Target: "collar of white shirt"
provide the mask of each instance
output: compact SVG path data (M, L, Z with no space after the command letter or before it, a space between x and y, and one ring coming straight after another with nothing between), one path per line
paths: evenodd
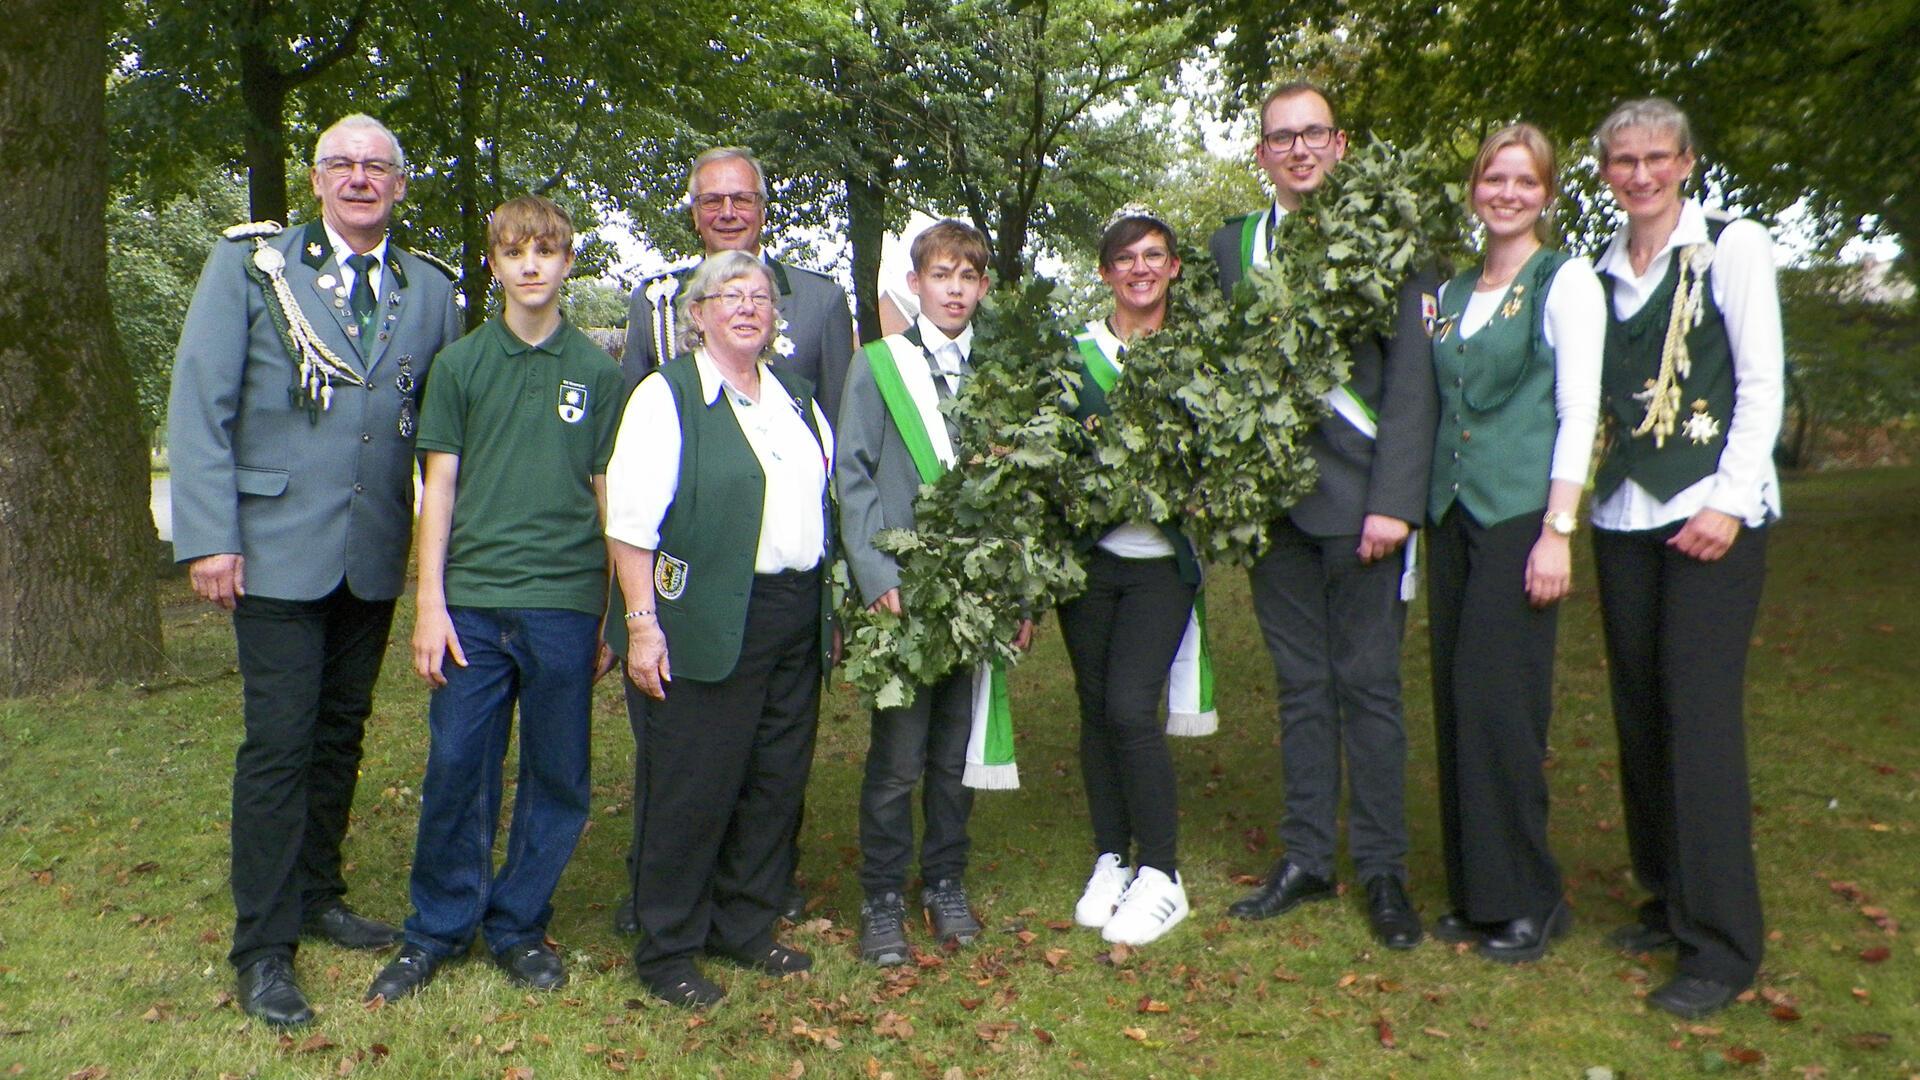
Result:
M353 248L322 218L322 223L332 249L342 280L342 284L351 289L355 272L347 263L347 258L355 253ZM387 261L388 237L383 235L378 244L367 253L378 259L378 267L374 272L374 280L369 283L377 298L384 278L383 274Z
M1652 274L1657 266L1664 275L1665 255L1672 250L1689 245L1705 243L1709 240L1707 218L1703 207L1698 200L1689 198L1683 203L1679 220L1663 248L1648 265L1648 272ZM1596 271L1624 279L1636 279L1640 276L1633 272L1629 248L1631 225L1616 232L1596 267Z
M957 346L962 361L969 361L974 329L971 323L956 337L950 338L923 314L916 318L916 324L921 333L924 350L940 367L943 373L953 375L960 374L958 369L950 366L948 346Z
M712 405L718 398L722 390L731 386L703 347L695 351L696 369L700 379L703 399L706 405ZM761 390L761 402L765 403L768 392L777 392L784 397L785 391L771 374L766 364L762 362L756 364Z

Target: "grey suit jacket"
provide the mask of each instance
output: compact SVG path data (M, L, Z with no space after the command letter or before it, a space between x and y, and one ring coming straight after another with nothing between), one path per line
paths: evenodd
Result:
M870 604L901 582L895 557L872 546L873 537L882 529L915 527L915 502L922 480L875 384L865 350L853 357L835 426L836 444L834 477L838 495L842 549L863 604ZM903 350L894 350L899 364L926 363L924 354L902 355ZM959 435L949 419L947 426L950 439Z
M1370 336L1353 344L1349 384L1377 415L1378 439L1369 439L1338 414L1327 416L1311 432L1307 443L1320 471L1316 488L1289 511L1289 518L1304 532L1317 536L1358 535L1366 514L1390 515L1417 527L1424 518L1438 410L1429 339L1423 315L1422 296L1436 295L1441 280L1435 271L1425 269L1409 278L1399 291L1395 329L1391 337ZM1212 235L1208 246L1218 266L1222 291L1229 296L1242 277L1240 246L1244 218L1233 219Z
M776 285L776 310L788 324L783 333L794 345L792 356L774 356L771 362L806 378L812 384L817 402L828 417L837 417L843 387L854 348L851 313L845 291L827 276L771 259L766 260ZM648 287L667 274L643 279L630 296L626 343L622 363L630 388L664 361L681 352L678 342L666 342L664 351L652 301L647 296ZM668 272L683 279L692 268L691 264Z
M447 274L390 242L376 317L379 328L365 359L346 330L351 317L323 277L339 278L339 264L319 221L268 238L268 245L285 256L285 277L302 312L331 350L366 378L367 388L337 382L331 406L314 419L289 397L297 369L267 308L263 289L246 272L254 252L253 240L221 240L212 247L189 308L173 370L168 417L175 558L183 562L211 554L238 553L244 557L247 594L299 601L325 596L344 579L355 596L370 600L392 599L402 590L413 520L413 438L398 431L403 397L417 398L434 354L460 337L464 324ZM413 371L414 392L403 395L397 381L403 365Z

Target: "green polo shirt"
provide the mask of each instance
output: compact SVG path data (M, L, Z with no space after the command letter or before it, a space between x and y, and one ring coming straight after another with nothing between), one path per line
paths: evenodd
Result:
M604 534L590 478L605 473L627 394L619 364L567 321L536 346L520 341L497 316L436 355L425 392L417 441L419 450L452 453L460 458L444 586L448 605L499 608L557 608L601 614L607 594Z

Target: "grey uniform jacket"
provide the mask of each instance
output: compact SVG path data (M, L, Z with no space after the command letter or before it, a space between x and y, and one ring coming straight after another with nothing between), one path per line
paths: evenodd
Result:
M336 382L331 408L314 418L289 398L297 368L266 305L263 288L246 273L255 251L252 239L218 241L206 262L187 315L173 371L168 420L175 558L181 562L220 552L242 554L247 594L290 600L316 600L345 580L355 596L369 600L393 599L402 590L413 521L413 435L399 432L403 398L417 398L434 354L462 334L463 320L446 273L389 242L370 353L364 359L346 329L353 318L336 292L340 265L318 220L266 239L285 258L285 277L304 316L333 352L366 378L367 387ZM403 394L398 375L410 367L414 391Z
M834 430L836 438L834 479L838 495L841 545L862 603L869 605L901 582L895 557L872 546L873 537L882 529L915 527L915 502L922 480L876 386L865 351L853 357ZM923 353L904 354L895 349L897 364L927 363ZM959 434L948 420L949 439Z
M1319 468L1316 488L1291 509L1288 516L1302 531L1315 536L1359 535L1366 514L1384 514L1417 526L1424 520L1438 405L1422 297L1436 295L1441 280L1436 272L1424 269L1404 282L1399 293L1395 329L1390 339L1370 336L1354 343L1349 384L1377 415L1378 440L1368 438L1337 413L1324 418L1309 435L1309 449ZM1243 275L1240 263L1241 221L1236 219L1214 233L1208 245L1219 269L1221 288L1229 297Z
M781 333L794 344L791 356L774 355L771 362L806 378L812 384L817 402L828 418L837 417L841 393L854 347L851 314L845 290L826 276L768 258L767 263L775 283L777 316L788 324ZM683 351L678 341L662 344L663 325L656 322L654 305L648 296L649 288L668 275L684 280L693 265L642 280L630 297L626 343L622 363L630 389L662 363Z

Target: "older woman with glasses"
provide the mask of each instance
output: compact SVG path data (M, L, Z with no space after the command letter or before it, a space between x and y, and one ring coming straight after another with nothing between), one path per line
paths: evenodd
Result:
M1624 813L1635 877L1653 895L1611 940L1630 953L1677 950L1677 975L1647 996L1648 1003L1689 1019L1717 1011L1752 983L1762 957L1764 932L1751 839L1743 717L1744 669L1764 579L1767 528L1782 512L1772 454L1783 414L1783 342L1770 237L1760 224L1707 210L1684 192L1696 162L1688 119L1673 103L1656 98L1620 104L1593 136L1601 173L1627 220L1596 263L1610 301L1602 379L1603 419L1610 434L1595 481L1594 549L1621 766Z
M636 976L657 998L696 1009L718 1002L724 991L701 975L693 959L701 950L773 975L807 970L812 958L775 943L772 933L791 868L791 842L812 757L826 644L823 574L832 554L827 488L832 452L831 430L806 381L765 363L775 330L773 282L759 258L727 250L709 256L692 275L680 298L684 353L641 382L628 404L608 471L609 535L626 610L627 676L654 701L646 719L644 801L634 880L638 920L646 935L634 957Z

